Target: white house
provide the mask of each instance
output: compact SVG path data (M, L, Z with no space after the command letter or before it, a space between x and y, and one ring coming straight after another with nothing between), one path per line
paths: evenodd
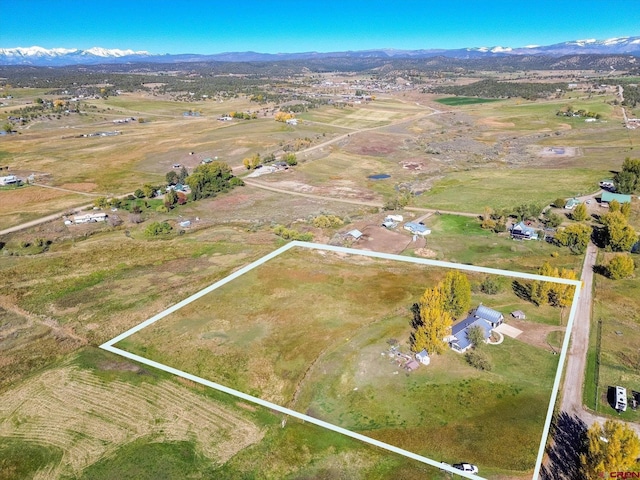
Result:
M415 235L419 235L424 236L428 235L432 232L429 228L422 224L413 222L407 222L403 228L408 231Z

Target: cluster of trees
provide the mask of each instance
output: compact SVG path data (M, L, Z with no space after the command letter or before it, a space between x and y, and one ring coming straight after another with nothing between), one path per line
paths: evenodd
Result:
M573 106L569 105L563 110L557 111L556 115L558 116L579 117L583 117L600 119L601 115L595 112L587 111L583 109L573 110Z
M255 169L262 164L262 160L260 154L261 153L256 153L250 157L247 157L243 159L243 165L247 168L245 169L249 170Z
M340 217L333 215L320 215L313 218L312 223L316 228L336 228L340 226L344 225L344 221Z
M556 94L556 89L564 90L566 87L566 83L529 83L501 82L494 80L489 79L476 82L468 85L456 86L446 86L436 87L435 91L439 93L463 96L473 96L489 98L502 98L521 97L530 100L534 100Z
M568 226L557 231L554 237L554 242L558 245L569 247L572 252L576 254L581 254L585 252L593 231L591 227L582 223L577 223Z
M190 195L192 200L196 201L205 198L212 197L222 192L226 192L236 186L243 186L244 182L232 174L232 170L226 163L215 161L207 164L200 165L186 178L185 183L190 187L191 191Z
M402 209L408 205L411 199L411 193L408 189L397 193L391 197L386 200L383 206L383 209L389 211Z
M256 112L237 112L233 111L227 115L231 117L237 119L249 120L258 118L258 116Z
M273 232L277 235L286 240L311 241L313 240L313 234L306 232L300 232L294 229L288 228L282 225L277 225L273 228Z
M575 286L553 282L538 280L534 280L530 287L530 299L535 305L549 304L553 306L564 308L571 304L575 290ZM550 266L549 262L545 262L540 268L538 272L541 275L551 277L573 280L577 278L574 270L560 269Z
M450 271L440 283L434 287L426 289L419 302L413 305L411 309L413 316L411 323L413 329L410 338L411 351L418 352L425 348L430 354L440 354L447 348L444 339L448 334L454 319L467 312L471 304L471 286L467 276L458 271Z
M520 204L510 208L495 210L490 207L485 207L481 219L482 220L481 227L484 229L492 230L497 233L506 231L506 222L509 217L513 218L518 222L528 220L538 220L544 208L536 204Z
M156 237L169 234L173 229L169 223L165 222L152 222L146 227L144 232L145 236L150 237Z
M636 85L625 85L624 90L624 100L621 105L628 106L634 108L640 103L640 87Z
M186 179L189 175L187 168L183 165L178 172L172 170L166 173L165 178L168 185L184 184Z
M261 157L260 153L256 153L250 157L243 158L243 164L247 170L255 169L264 164L276 162L277 159L274 153L269 154L263 158ZM295 154L290 152L291 153L286 153L281 157L281 161L285 161L288 166L294 166L298 164L297 158Z
M612 420L608 420L602 425L596 422L587 430L583 451L580 455L580 472L586 480L594 480L603 478L603 474L608 477L611 472L629 472L636 471L640 466L638 459L640 455L640 440L632 429L623 423Z
M274 119L279 122L285 122L288 120L295 118L295 115L292 113L281 111L279 111L274 115Z
M589 217L587 209L586 204L582 203L579 203L573 210L571 214L571 216L572 220L580 222L587 220Z
M622 170L615 175L614 180L614 184L617 192L625 194L631 194L640 189L640 159L632 159L628 156L623 163Z
M639 239L635 230L632 226L628 224L629 207L628 203L616 206L613 201L610 204L610 211L600 217L600 222L604 225L603 238L604 245L607 249L613 251L617 251L628 252Z

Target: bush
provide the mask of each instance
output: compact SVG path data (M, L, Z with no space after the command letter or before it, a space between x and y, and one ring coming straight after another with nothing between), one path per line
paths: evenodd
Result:
M242 179L241 179L237 177L233 177L229 180L229 184L231 187L240 186L244 186L245 184Z
M502 286L500 282L496 279L490 276L483 280L480 286L480 290L484 293L490 295L494 295L502 291Z
M318 228L333 228L338 227L344 225L343 220L338 217L334 215L322 215L315 217L312 221L313 225Z
M475 368L485 371L491 371L492 366L487 356L484 352L475 349L470 351L465 354L465 358L468 363Z
M172 227L166 222L153 222L147 226L144 232L146 237L154 237L162 235L167 235L172 231Z

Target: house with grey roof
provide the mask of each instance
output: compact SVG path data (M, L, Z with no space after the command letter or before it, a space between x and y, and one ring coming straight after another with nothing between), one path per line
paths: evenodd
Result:
M408 231L415 235L419 235L424 236L428 235L432 232L429 228L422 224L414 222L408 222L404 224L403 228Z
M416 354L415 357L417 361L424 365L429 365L430 361L430 358L426 349L423 349L423 350Z
M510 233L513 239L522 240L538 240L538 235L537 230L527 225L522 221L517 224L512 226Z
M468 332L475 327L479 327L482 331L484 336L485 342L489 339L494 328L503 323L504 317L502 313L482 305L479 305L467 318L453 325L451 330L451 334L445 339L453 350L460 353L463 353L473 346L471 341L468 336Z

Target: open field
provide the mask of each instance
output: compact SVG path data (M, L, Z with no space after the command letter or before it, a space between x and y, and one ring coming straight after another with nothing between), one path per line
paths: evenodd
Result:
M469 105L487 103L495 102L501 100L495 99L482 98L474 97L447 97L445 98L441 98L436 100L436 102L449 106L454 106Z
M595 280L595 302L591 328L590 367L587 376L584 399L587 406L601 414L609 415L629 421L640 422L640 411L629 408L619 416L611 406L608 398L609 388L618 385L625 387L630 395L632 390L640 391L640 374L637 367L640 361L637 338L638 326L640 322L640 287L637 278L613 281L598 275Z
M170 379L158 378L156 374L96 351L81 354L92 357L97 373L82 367L83 358L68 361L0 394L0 438L24 442L25 446L38 445L64 452L59 463L51 462L35 478L56 478L62 475L77 475L86 467L108 454L113 454L119 445L148 437L154 442L191 441L197 445L198 452L211 462L222 463L239 451L259 441L263 435L263 431L249 419L183 387ZM118 372L137 380L133 382L119 378ZM100 373L106 373L111 379L104 378Z
M541 340L533 344L507 340L500 346L486 347L497 367L489 374L481 374L466 364L463 356L450 352L434 359L434 364L411 376L397 375L398 366L379 356L388 349L387 339L396 338L407 349L409 306L417 300L422 290L443 276L445 272L428 267L318 251L292 251L285 253L220 288L118 343L117 347L271 401L433 458L441 455L452 461L461 454L498 473L523 473L533 468L536 449L558 360ZM490 433L504 438L515 435L523 450L516 455L493 449L491 458L481 454L489 437L476 421L489 411L509 421L491 423L501 430ZM476 297L475 305L482 300L527 310L538 310L512 293L509 286L496 298ZM449 399L454 389L460 394L459 380L475 404L457 416ZM559 323L558 311L545 310L530 317L552 325ZM435 439L459 431L448 447ZM316 257L314 270L303 269L309 256ZM468 439L464 426L478 430ZM530 368L536 371L535 382L527 372ZM400 437L400 429L415 433ZM330 311L316 308L331 303ZM448 427L439 433L436 424ZM434 444L419 439L434 438ZM468 403L460 398L460 408Z

